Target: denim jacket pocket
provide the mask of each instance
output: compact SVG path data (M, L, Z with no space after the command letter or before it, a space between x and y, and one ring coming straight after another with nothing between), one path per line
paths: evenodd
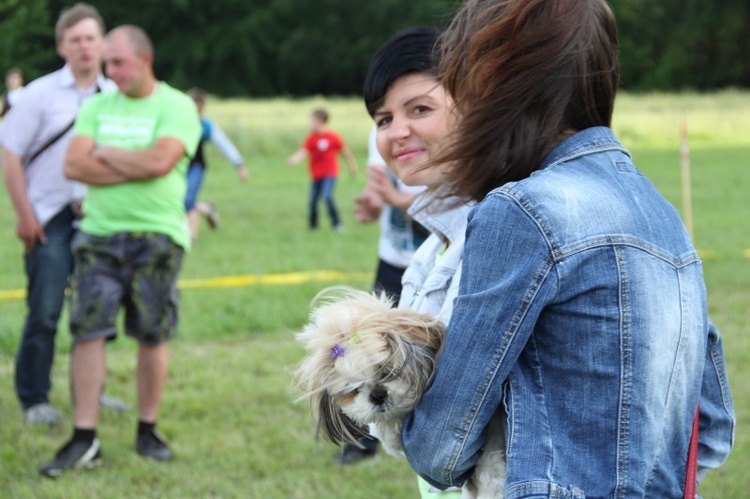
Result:
M579 488L574 486L566 487L561 486L552 482L539 481L519 483L505 489L504 499L585 499L585 492Z

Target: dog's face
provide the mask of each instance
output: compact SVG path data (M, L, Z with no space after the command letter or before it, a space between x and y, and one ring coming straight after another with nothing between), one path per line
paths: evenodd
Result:
M307 349L308 355L301 363L296 373L300 388L312 399L314 413L318 421L318 429L324 436L335 443L355 441L363 436L366 424L405 417L413 408L430 382L444 334L444 325L429 316L406 310L393 309L387 299L351 289L342 297L328 300L312 312L311 320L297 338Z

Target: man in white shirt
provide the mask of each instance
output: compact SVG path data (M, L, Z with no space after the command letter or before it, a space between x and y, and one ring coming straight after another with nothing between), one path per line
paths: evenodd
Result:
M57 53L66 61L63 68L38 79L26 87L0 126L0 144L2 148L2 167L6 186L17 216L17 234L23 243L25 251L25 265L28 281L28 312L16 360L15 387L28 423L56 424L61 413L49 404L50 374L54 356L55 335L64 299L64 293L72 267L71 242L75 229L78 208L85 192L84 185L66 179L63 174L63 162L72 126L81 103L93 93L116 88L101 75L101 50L104 31L104 23L97 10L88 4L79 3L61 13L55 28Z

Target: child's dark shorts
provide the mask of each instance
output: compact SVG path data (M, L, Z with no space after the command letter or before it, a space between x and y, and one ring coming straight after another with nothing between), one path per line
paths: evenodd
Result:
M86 341L101 338L111 339L117 335L116 322L120 308L124 308L124 324L126 334L145 344L157 345L175 336L178 315L178 294L176 283L184 254L184 250L165 235L156 233L120 233L110 236L100 237L80 232L75 237L72 244L74 266L71 284L70 307L70 328L75 341Z

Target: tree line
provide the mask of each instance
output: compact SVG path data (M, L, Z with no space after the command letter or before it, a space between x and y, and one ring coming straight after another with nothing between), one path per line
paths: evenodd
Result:
M100 11L109 27L127 23L142 26L153 38L156 50L156 75L181 88L200 86L220 96L264 96L347 95L358 94L372 54L386 38L404 27L419 25L447 26L459 3L454 0L373 0L366 2L347 0L140 0L118 1L90 0ZM633 91L690 89L702 91L728 87L750 88L750 2L745 0L609 0L618 19L620 36L622 87ZM61 9L75 2L68 0L0 0L0 72L18 65L30 79L56 69L61 64L54 51L54 24Z

